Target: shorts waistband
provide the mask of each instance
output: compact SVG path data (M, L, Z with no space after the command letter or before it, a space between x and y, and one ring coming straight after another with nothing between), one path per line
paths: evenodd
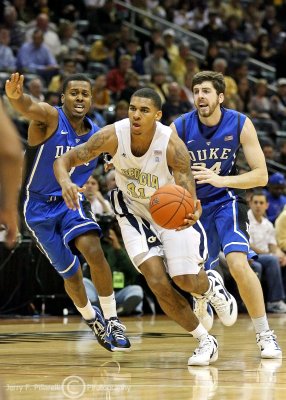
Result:
M63 201L63 197L61 196L48 195L44 195L37 193L33 192L29 192L29 197L33 199L38 200L49 203L53 202L55 203Z

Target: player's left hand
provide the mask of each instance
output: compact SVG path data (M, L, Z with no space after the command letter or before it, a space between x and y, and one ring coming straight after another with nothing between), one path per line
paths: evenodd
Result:
M212 186L219 187L224 187L224 177L217 174L212 170L198 165L194 165L190 168L192 168L192 173L197 184L211 184Z
M188 214L184 220L184 221L183 225L176 229L176 231L180 231L188 228L196 223L199 219L202 213L202 208L200 200L196 200L195 204L195 208L194 213L190 214Z

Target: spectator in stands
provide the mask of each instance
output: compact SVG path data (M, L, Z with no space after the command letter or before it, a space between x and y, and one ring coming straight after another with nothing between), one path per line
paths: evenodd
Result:
M161 29L155 27L150 30L150 32L151 36L148 38L144 38L141 43L142 52L142 56L143 58L144 59L152 54L153 54L155 45L157 43L161 43L163 42L162 31Z
M270 45L270 41L268 33L262 33L258 38L256 45L256 51L254 54L254 58L269 65L274 65L274 61L276 53L276 49Z
M128 115L129 103L124 100L121 100L117 102L115 108L114 113L107 115L106 116L106 120L107 124L110 124L120 120L128 117Z
M224 75L225 85L226 85L225 92L225 102L227 103L230 101L234 100L235 96L237 96L238 89L235 80L229 75L228 70L228 63L226 59L222 58L219 57L214 60L212 68L213 71L221 73ZM228 103L226 107L229 107Z
M267 216L270 221L274 223L276 219L282 211L286 203L286 197L285 193L286 183L286 179L282 173L276 172L270 176L267 187L268 191L266 193L267 201L269 205L267 209Z
M277 94L276 94L271 97L272 111L274 117L281 125L285 120L286 122L286 78L279 78L277 82ZM286 59L285 57L285 61L286 63ZM285 69L285 64L284 67Z
M274 144L270 138L266 138L268 139L261 139L261 147L265 157L266 161L271 161L275 160L276 156Z
M12 49L15 55L18 50L24 42L25 40L26 24L22 21L18 19L18 17L17 12L15 7L11 5L7 5L4 9L3 22L3 28L5 28L9 30L10 34L10 46Z
M175 43L175 39L176 35L174 30L170 28L163 31L163 39L169 61L172 62L179 54L179 48L177 44Z
M173 81L169 83L168 88L168 96L166 102L162 106L162 123L166 125L170 125L173 120L178 117L182 114L187 112L192 109L192 105L187 101L181 100L181 87L178 83Z
M238 95L240 99L241 103L241 108L242 109L238 110L244 113L249 114L250 111L249 106L250 101L252 96L251 89L250 87L248 78L241 78L237 83L238 91Z
M129 104L131 97L136 90L140 89L140 84L139 75L133 70L129 70L131 71L128 71L125 77L125 83L126 87L122 90L120 97L120 100L123 100L128 102Z
M28 73L35 73L39 75L48 83L53 75L57 73L59 67L54 57L47 47L43 44L43 32L38 29L33 31L32 42L25 42L21 47L18 52L17 59L18 69L23 72Z
M154 46L154 50L152 54L151 55L146 57L143 62L145 73L151 76L153 72L157 70L161 70L165 72L168 76L169 72L169 64L167 60L164 57L166 50L165 45L161 42L157 42Z
M99 39L94 42L91 46L89 51L88 58L91 61L100 62L104 64L110 68L115 68L116 62L116 56L117 52L116 50L119 44L119 36L115 33L107 33L106 35Z
M259 79L255 85L255 94L251 98L249 105L250 112L250 116L252 117L254 125L260 121L262 127L264 122L267 122L267 126L265 123L265 130L267 131L276 132L279 128L278 124L273 120L271 115L272 107L270 99L267 95L268 86L267 85L267 81L264 79Z
M27 42L31 41L32 37L34 33L35 29L42 31L43 35L43 42L47 47L55 58L61 53L61 42L57 33L55 24L51 24L48 15L44 13L40 13L36 18L36 19L30 22L27 27L26 38Z
M113 0L106 0L102 7L93 10L88 13L87 17L89 21L89 33L105 35L108 32L118 32L120 28L120 22L117 10Z
M161 98L162 104L166 101L168 94L168 81L167 76L165 72L161 70L155 70L151 76L151 79L147 86L155 90Z
M183 84L184 82L184 78L187 71L186 61L189 56L193 57L192 56L190 50L190 45L188 42L184 41L179 44L179 55L173 59L173 60L170 65L170 72L173 77L179 84Z
M218 18L218 14L216 10L210 10L209 15L209 19L208 23L203 26L203 27L198 33L203 36L211 43L221 42L223 39L223 31L222 24L220 18Z
M27 87L30 95L33 100L37 102L43 102L45 99L43 82L42 81L40 78L33 78L35 79L31 79L27 84Z
M192 88L193 75L194 77L193 71L187 71L186 75L185 76L184 83L181 88L181 100L187 102L191 104L192 108L194 108L194 98Z
M132 63L132 59L129 55L125 54L125 55L120 56L118 69L117 67L109 71L107 75L107 88L110 90L114 100L119 99L122 91L126 86L125 79L127 72L130 71Z
M77 69L76 61L71 57L65 57L62 62L62 64L58 74L52 77L52 78L49 83L48 87L48 91L53 92L61 93L62 91L62 85L64 80L67 76L75 73L78 72Z
M140 75L144 75L144 69L143 60L140 49L139 42L138 38L133 36L128 39L126 46L126 54L130 55L130 56L132 60L132 69L137 73Z
M84 46L84 40L77 31L75 27L75 23L65 20L60 22L58 31L59 37L61 43L60 54L59 52L61 58L67 56L75 56L80 50L83 51L82 47Z
M99 182L96 175L92 174L87 181L84 186L85 188L84 194L87 200L90 202L92 211L94 215L99 214L107 214L112 215L113 213L110 202L106 199L104 197L101 191Z
M262 279L266 287L266 306L267 312L280 313L286 313L285 295L280 265L281 267L286 265L286 256L277 245L274 226L268 219L264 217L268 205L265 194L261 191L256 191L251 195L250 202L250 209L248 212L248 216L250 224L249 228L251 249L257 253L257 260L254 261L253 264L259 263L262 267Z
M279 146L279 153L276 161L281 164L285 166L286 166L286 139L282 141Z
M102 112L108 108L111 103L110 93L108 89L107 88L107 82L106 75L104 74L100 74L95 78L92 90L92 94L93 104L94 107L97 111Z
M11 72L15 70L16 66L16 59L10 46L9 47L10 41L10 32L8 29L4 28L0 28L0 71L4 71Z
M281 46L277 51L276 58L275 56L274 64L276 71L276 79L278 80L281 78L286 78L285 66L286 64L286 39L285 37Z

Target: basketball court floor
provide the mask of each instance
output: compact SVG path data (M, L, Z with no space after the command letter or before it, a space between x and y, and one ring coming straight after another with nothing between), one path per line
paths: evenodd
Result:
M89 330L79 317L60 318L56 317L40 318L2 319L0 326L0 400L46 400L50 399L115 400L154 400L286 400L286 368L284 360L261 360L250 320L247 315L241 314L233 327L225 328L216 318L212 332L219 341L219 360L210 367L187 367L187 361L195 347L195 340L176 324L163 315L121 319L126 324L133 350L129 353L111 353L99 346ZM275 330L285 357L286 353L286 315L269 315L271 328Z

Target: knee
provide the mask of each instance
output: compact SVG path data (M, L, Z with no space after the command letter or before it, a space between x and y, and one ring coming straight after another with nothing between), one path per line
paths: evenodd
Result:
M147 281L148 285L156 297L166 297L171 289L171 284L166 276L156 276L152 275L154 276L145 277Z
M181 275L179 276L174 276L173 279L174 282L179 288L188 292L194 292L196 288L196 286L193 280L190 275Z
M229 269L232 276L236 282L246 280L249 273L254 273L251 268L248 262L247 261L245 262L244 263L238 260L236 261L234 261L229 264Z

